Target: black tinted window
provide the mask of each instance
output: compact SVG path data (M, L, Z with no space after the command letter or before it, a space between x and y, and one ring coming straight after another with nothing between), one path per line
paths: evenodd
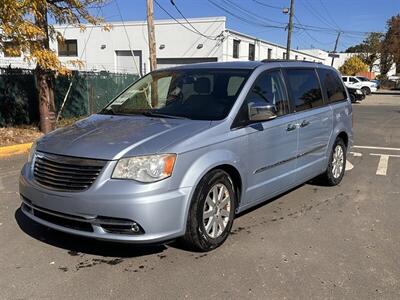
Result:
M249 51L248 55L249 53L248 58L249 60L254 61L255 59L255 45L253 44L249 44Z
M334 102L343 100L347 99L347 95L344 87L337 73L332 70L324 69L319 69L318 72L321 82L327 94L327 98L329 102Z
M239 58L239 54L240 40L233 40L233 58Z
M275 105L277 110L277 115L279 116L285 114L289 112L288 101L282 77L281 72L277 70L277 71L266 72L259 77L256 82L252 90L248 96L247 102L253 102L259 105Z
M321 106L323 105L323 100L319 82L314 69L288 69L287 72L288 88L295 106L295 111L300 111Z

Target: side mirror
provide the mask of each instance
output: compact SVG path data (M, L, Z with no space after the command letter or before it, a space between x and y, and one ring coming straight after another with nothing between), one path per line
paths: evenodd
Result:
M277 110L275 105L258 105L253 102L249 102L248 105L249 120L253 122L265 121L273 119L277 117Z

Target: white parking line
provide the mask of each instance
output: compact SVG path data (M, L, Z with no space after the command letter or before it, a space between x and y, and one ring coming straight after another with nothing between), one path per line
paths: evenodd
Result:
M387 175L387 171L389 159L389 157L396 157L400 158L400 155L394 155L382 154L370 153L371 156L380 156L380 158L377 169L376 174L377 175L385 176Z
M399 151L400 151L400 148L383 147L371 146L355 146L357 145L351 147L355 148L366 149L382 150Z
M350 154L356 157L361 157L362 155L362 153L358 152L351 152L353 151L349 152Z

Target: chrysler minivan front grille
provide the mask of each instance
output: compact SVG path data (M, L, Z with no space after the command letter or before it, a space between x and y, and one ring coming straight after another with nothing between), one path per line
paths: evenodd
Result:
M34 178L38 183L51 189L63 191L80 191L88 189L98 176L106 163L104 160L97 160L72 157L39 152L35 154L34 167Z

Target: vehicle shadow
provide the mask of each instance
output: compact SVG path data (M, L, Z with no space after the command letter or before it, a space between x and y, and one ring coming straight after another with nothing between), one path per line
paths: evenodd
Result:
M400 92L395 90L391 91L385 92L380 92L378 91L373 93L373 95L395 95L400 96Z
M24 215L24 214L19 207L15 212L15 220L23 232L35 239L50 245L67 250L69 254L74 256L80 253L89 254L107 257L131 258L161 253L168 248L164 245L151 245L141 246L130 244L103 241L71 235L51 229L33 221Z

